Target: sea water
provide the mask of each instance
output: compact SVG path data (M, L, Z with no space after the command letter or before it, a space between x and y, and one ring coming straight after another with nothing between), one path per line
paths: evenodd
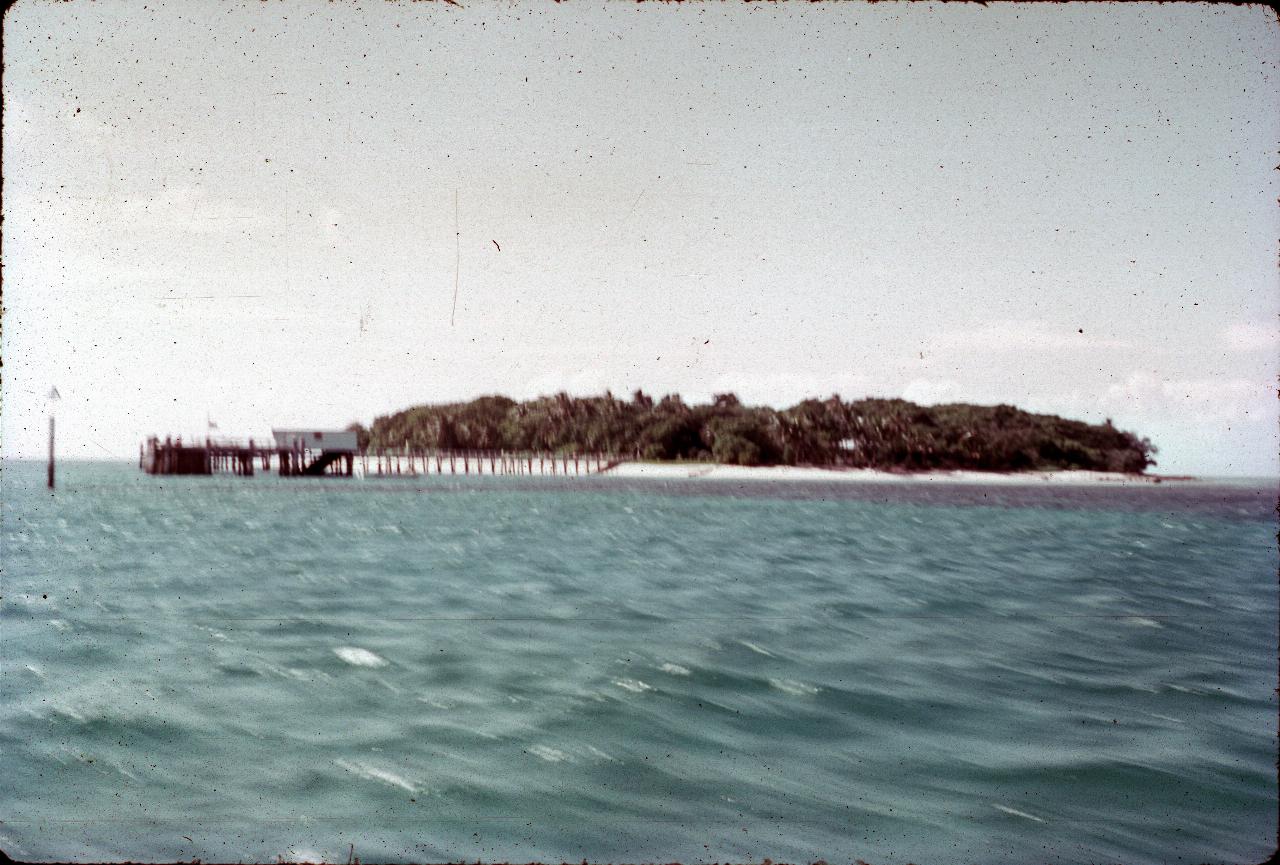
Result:
M1127 862L1252 862L1275 848L1277 580L1274 482L1113 488L478 478L315 479L147 477L126 464L66 464L51 495L39 463L5 463L0 601L0 850L20 859L132 860L613 861Z

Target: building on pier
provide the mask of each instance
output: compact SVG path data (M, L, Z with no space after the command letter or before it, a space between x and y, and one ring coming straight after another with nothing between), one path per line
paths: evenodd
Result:
M273 429L281 475L318 475L328 473L332 466L338 474L352 475L355 456L359 450L358 437L355 431L333 430Z

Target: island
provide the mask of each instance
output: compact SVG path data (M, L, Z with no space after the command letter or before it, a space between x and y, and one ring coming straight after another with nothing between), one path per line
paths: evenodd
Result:
M656 400L638 389L628 400L609 394L575 398L563 393L521 402L497 394L459 403L421 405L376 418L368 428L353 422L361 449L465 450L560 453L606 453L625 460L709 462L742 466L796 466L875 469L910 472L968 470L992 472L1070 470L1139 474L1155 464L1156 447L1147 439L1116 428L1109 419L1100 425L1025 411L1009 405L984 406L964 403L924 406L901 399L867 398L845 402L838 394L825 399L807 399L786 409L744 405L733 393L716 394L710 403L690 406L674 393Z

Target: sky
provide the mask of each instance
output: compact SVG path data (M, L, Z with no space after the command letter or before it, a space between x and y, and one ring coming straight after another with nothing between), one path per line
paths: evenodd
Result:
M1280 171L1280 26L1263 6L1119 4L498 3L18 2L4 15L3 313L0 454L10 459L44 456L49 388L57 386L58 453L69 458L131 458L148 435L265 435L274 426L340 427L417 404L502 395L680 393L691 403L731 390L745 402L783 407L810 396L900 396L922 403L999 403L1132 429L1156 442L1160 473L1280 475L1276 388L1280 365Z

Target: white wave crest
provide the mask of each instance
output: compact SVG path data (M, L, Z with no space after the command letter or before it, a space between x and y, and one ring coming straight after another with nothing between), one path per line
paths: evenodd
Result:
M1016 809L995 803L992 803L997 810L1015 816L1041 823L1046 823L1044 819Z
M406 779L396 774L364 763L354 762L339 759L334 761L335 765L351 773L368 780L375 780L404 789L412 793L416 793L418 788Z
M794 680L769 678L770 685L783 692L795 696L807 696L819 693L821 689L818 687Z
M53 712L66 718L73 720L78 723L86 723L86 717L75 709L67 706L55 704L51 707Z
M569 761L569 756L563 751L543 745L537 745L529 747L528 752L548 762L564 762Z
M672 675L685 676L691 675L691 671L684 666L672 663L663 663L660 668L662 671Z
M741 645L756 653L769 657L774 657L773 653L758 645L747 641L739 641Z
M1150 618L1137 616L1132 616L1125 619L1129 624L1146 627L1160 628L1165 627L1158 621Z
M371 651L362 648L352 647L338 647L333 649L334 653L342 660L350 664L357 666L377 668L388 666L388 661Z
M615 679L614 684L628 691L635 693L642 693L648 691L652 691L653 687L640 680L625 678L616 680Z
M418 696L417 701L437 709L446 710L454 709L455 704L454 702L433 697L423 696Z
M586 749L593 755L603 760L613 762L617 762L615 758L605 752L590 745L585 745Z

